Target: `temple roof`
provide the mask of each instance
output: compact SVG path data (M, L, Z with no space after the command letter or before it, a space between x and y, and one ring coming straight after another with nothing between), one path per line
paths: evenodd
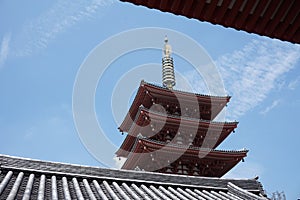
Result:
M149 83L143 80L141 82L141 85L146 87L148 90L153 92L157 89L158 89L167 93L174 93L172 92L183 94L181 95L186 95L187 97L192 96L197 96L197 98L201 98L204 100L206 99L209 103L212 97L215 101L228 102L231 97L229 96L222 96L212 95L196 93L184 91L176 89L169 90L168 88L162 86L156 85L158 84Z
M174 125L181 123L180 125L187 126L206 128L210 127L211 128L218 128L216 129L223 128L236 128L238 123L238 122L234 121L226 122L228 121L222 122L218 121L214 121L199 119L186 116L182 116L159 113L158 111L150 110L142 106L140 106L134 120L134 122L129 129L130 130L134 125L135 124L143 125L144 124L139 124L140 119L141 120L145 121L145 117L147 117L146 121L147 120L152 120L156 122L166 123L170 123ZM162 121L163 119L167 122Z
M214 96L194 93L177 90L170 90L166 88L145 82L146 81L142 81L139 88L127 115L126 115L124 120L120 126L120 130L128 131L128 127L130 127L132 122L136 115L138 111L140 106L142 105L147 108L150 108L155 101L158 101L159 104L161 100L166 104L173 104L182 109L186 106L190 106L195 107L197 111L201 113L201 118L209 120L213 120L226 105L229 101L231 97L229 96ZM208 112L207 113L201 110L205 108ZM182 106L182 108L179 107Z
M171 115L164 115L161 113L152 111L148 109L141 106L135 117L134 121L131 125L131 127L128 127L124 130L120 129L120 131L125 131L129 133L126 137L120 148L123 150L118 150L116 154L119 156L126 157L134 144L135 139L140 133L144 136L149 138L159 134L164 134L156 131L161 131L164 129L173 129L176 133L179 131L183 132L185 129L185 132L181 136L195 139L197 138L199 145L202 145L203 140L207 137L210 141L210 147L215 148L233 131L237 126L238 122L220 122L205 120L201 120L187 117ZM158 124L158 130L156 130L155 124ZM151 125L149 124L151 120Z
M253 0L249 1L225 0L217 1L219 0L188 0L190 1L182 0L153 0L149 1L143 0L120 0L151 8L158 9L162 11L197 19L201 21L206 21L215 24L219 24L225 27L231 27L237 30L243 30L248 32L266 36L294 43L300 43L300 0Z
M219 154L228 154L228 156L237 155L237 156L241 155L245 156L248 151L249 150L244 149L240 150L222 150L205 148L192 146L179 144L175 143L168 143L160 141L158 141L142 137L138 137L137 140L140 143L146 146L153 148L157 148L162 149L162 146L165 146L166 148L165 150L175 150L175 152L173 151L171 152L174 153L176 152L177 149L183 149L187 151L192 154L196 153L194 152L202 151L209 152L212 154L218 155Z
M212 199L210 198L237 199L241 198L248 199L259 199L263 200L268 198L263 197L264 194L261 183L254 179L226 179L199 177L176 175L162 174L149 172L108 169L95 167L67 164L29 159L9 156L0 154L0 199L73 199L148 199Z
M227 173L231 169L245 157L246 157L248 150L219 150L211 149L179 144L175 143L167 143L146 138L138 137L127 159L121 169L134 169L137 167L141 169L148 171L156 171L163 168L168 167L172 163L180 162L184 165L183 161L192 168L195 168L191 165L198 165L198 167L202 168L201 164L206 167L205 171L210 171L209 168L214 168L214 170L205 175L205 176L216 177L220 177ZM197 169L197 175L204 176L202 170L204 169Z

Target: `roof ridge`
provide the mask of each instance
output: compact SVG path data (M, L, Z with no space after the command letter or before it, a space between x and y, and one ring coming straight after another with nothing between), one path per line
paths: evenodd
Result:
M109 169L104 167L103 168L101 167L85 165L71 163L55 161L50 161L39 159L33 158L29 158L18 156L13 156L4 154L0 154L0 161L1 161L1 157L6 157L14 159L18 159L23 160L30 161L45 162L53 164L58 164L69 165L77 167L90 167L102 169ZM0 162L0 169L3 164L3 163L4 162ZM113 168L112 168L112 170L118 170Z
M88 199L92 196L111 197L110 195L115 195L121 198L128 195L124 194L132 184L136 188L147 188L152 191L161 187L166 188L177 188L188 189L192 192L199 190L206 190L213 193L213 191L221 191L228 194L228 183L231 182L239 187L256 194L261 194L261 185L256 179L231 179L204 177L188 176L186 175L164 174L152 172L125 170L117 170L95 167L90 167L81 165L67 164L56 162L49 162L35 159L25 158L0 154L0 173L3 178L0 182L1 184L0 198L5 200L8 196L17 195L20 197L29 197L35 199L39 197L51 198L51 195L59 196L63 198L65 194L65 188L70 189L66 192L70 195ZM105 186L104 191L98 190L100 184ZM43 190L47 187L53 188L48 191ZM112 193L106 193L116 188ZM138 191L133 193L138 195ZM120 186L126 187L120 189ZM39 192L31 192L37 190ZM10 187L13 183L13 188ZM82 193L86 191L89 193Z
M249 191L242 188L230 182L228 182L227 187L229 192L233 194L238 194L238 195L247 199L254 200L267 200L269 199L263 196L258 196L250 192Z
M122 178L106 176L100 176L85 174L74 173L44 170L33 169L27 168L22 168L7 166L2 166L3 169L7 169L8 171L12 171L8 169L10 169L25 172L23 171L30 172L36 172L42 174L49 174L54 175L52 174L59 175L63 175L71 177L89 178L100 179L104 179L114 181L136 182L141 183L153 184L170 185L175 186L173 185L178 185L187 187L200 188L205 188L216 189L227 190L227 187L220 187L210 186L200 185L186 184L170 182L152 181L138 179ZM151 173L161 175L161 173L151 172L142 171L128 170L122 170L131 173ZM235 179L237 180L253 180L251 179ZM183 175L176 175L179 176L187 177L189 176ZM228 182L234 180L234 179L228 179ZM222 180L227 181L227 178ZM208 177L204 177L202 178L206 178ZM253 190L251 191L255 191L257 190ZM171 174L166 174L169 175Z
M193 94L197 96L209 97L218 98L227 98L230 97L228 98L232 97L229 95L225 96L215 95L203 94L191 92L189 92L177 89L173 89L170 91L174 91L186 94ZM170 90L164 87L153 83L147 82L144 80L142 80L140 85L144 84L156 87L161 89L168 90Z
M174 174L166 174L155 172L142 171L128 170L112 168L108 168L93 166L75 164L59 162L42 160L40 159L35 159L22 157L18 156L14 156L2 154L0 154L0 169L4 167L5 168L15 168L10 164L6 165L4 164L8 164L4 162L3 163L1 158L8 158L21 160L26 161L45 162L43 163L53 164L68 165L74 167L93 168L93 169L108 170L129 173L139 173L154 174L160 176L171 176L178 177L178 176L182 177L186 177L198 179L217 180L250 180L256 180L253 178L226 178L208 177L190 176ZM15 167L21 169L21 168L31 170L39 170L34 168L20 167ZM60 172L58 171L45 170L43 171L56 172Z

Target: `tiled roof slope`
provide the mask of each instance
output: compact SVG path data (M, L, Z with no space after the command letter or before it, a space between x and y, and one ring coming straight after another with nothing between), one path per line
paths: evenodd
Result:
M256 179L229 179L209 178L161 174L148 172L107 169L101 168L67 164L35 160L2 155L0 153L0 199L103 199L194 199L265 199L261 185Z

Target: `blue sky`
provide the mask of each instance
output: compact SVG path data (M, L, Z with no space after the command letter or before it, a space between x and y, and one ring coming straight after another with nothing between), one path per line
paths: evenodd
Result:
M98 166L102 166L86 149L79 137L74 124L72 110L72 92L77 73L84 60L97 45L113 35L135 28L158 27L170 29L183 33L199 43L211 57L218 69L223 79L226 92L233 97L226 110L228 120L236 120L240 122L236 132L231 134L219 148L224 149L240 149L245 147L250 150L246 159L224 177L251 178L258 175L269 195L276 190L284 191L289 199L300 198L299 148L300 138L298 126L300 106L300 46L211 24L113 0L75 1L32 1L20 2L4 0L0 2L0 135L0 153L5 154L47 160ZM157 50L144 50L127 54L114 61L99 83L95 98L96 115L109 139L114 145L119 146L124 138L117 130L118 125L114 120L111 107L112 90L119 79L134 67L149 63L156 63L159 67L162 53ZM192 87L191 91L206 93L204 83L189 68L184 67L185 62L174 56L176 70L191 82ZM169 40L174 48L179 41ZM153 75L159 79L161 75L154 70ZM146 40L151 40L151 38L140 35ZM107 51L113 51L117 45ZM141 75L138 80L144 79ZM162 47L164 35L162 34ZM179 85L179 89L185 88Z

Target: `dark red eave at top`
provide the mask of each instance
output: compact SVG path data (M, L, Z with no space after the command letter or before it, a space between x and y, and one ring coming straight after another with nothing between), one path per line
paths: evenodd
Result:
M240 0L209 0L211 1L203 0L121 0L121 1L133 3L137 5L142 5L151 8L157 9L162 11L197 19L201 21L206 21L211 23L233 28L237 30L242 30L250 33L254 33L272 38L276 38L284 41L288 41L294 43L300 43L300 0L250 0L246 1Z

